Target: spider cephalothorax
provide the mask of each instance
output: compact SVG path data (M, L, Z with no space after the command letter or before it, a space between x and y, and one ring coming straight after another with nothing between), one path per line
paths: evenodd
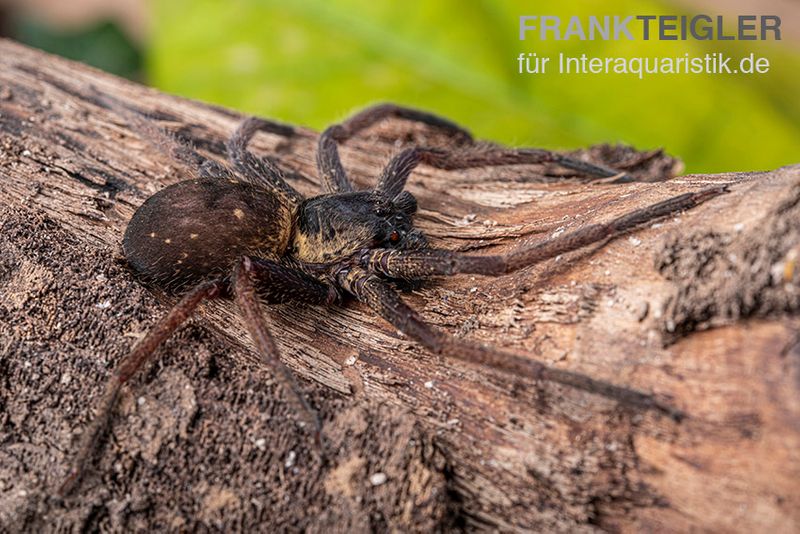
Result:
M290 253L298 260L311 263L326 263L344 259L363 249L385 248L402 249L418 249L427 245L427 240L421 232L413 227L412 217L416 209L416 201L410 193L401 194L398 199L390 199L374 192L349 192L314 197L303 202L299 209Z
M123 242L124 253L133 271L146 282L182 296L178 303L161 319L118 366L107 387L99 414L87 431L62 493L74 490L105 429L122 386L205 299L233 297L258 352L272 368L299 420L315 437L321 449L318 417L299 392L290 371L281 361L263 312L263 303L292 301L333 306L351 298L360 300L400 331L432 352L505 371L528 380L548 380L608 397L633 408L653 410L679 418L680 412L642 392L600 381L579 373L550 367L525 356L458 339L430 325L396 293L395 283L467 273L497 276L614 236L646 222L691 207L725 191L721 186L680 195L600 224L594 224L500 255L471 255L430 247L422 233L411 225L417 201L403 189L410 174L420 164L449 169L528 163L553 163L592 175L627 181L631 178L614 170L539 149L510 149L472 144L470 134L448 120L421 111L390 105L371 107L320 135L317 162L324 190L322 195L307 199L288 184L281 169L270 159L258 158L247 150L248 142L259 129L290 137L294 129L258 118L245 119L227 143L231 168L206 158L175 141L144 118L103 97L100 102L123 113L143 132L158 139L196 178L169 186L145 201L129 222ZM390 160L371 191L354 191L339 158L337 144L389 115L436 127L463 143L458 151L419 147L403 150Z

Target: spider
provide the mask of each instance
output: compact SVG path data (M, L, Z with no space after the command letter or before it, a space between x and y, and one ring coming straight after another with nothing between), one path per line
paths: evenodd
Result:
M109 380L95 419L84 433L71 468L59 492L66 496L76 489L108 426L122 387L156 352L157 348L207 299L225 298L234 300L259 355L271 368L298 420L321 449L319 419L299 391L291 371L281 361L261 305L289 301L334 306L353 298L364 303L387 322L432 353L482 365L528 379L550 381L607 397L637 409L654 410L678 419L682 413L646 393L600 381L580 373L554 368L522 356L456 338L430 325L400 297L394 286L437 276L468 274L499 276L619 234L651 220L688 208L724 192L724 187L714 187L673 197L601 224L594 224L499 255L472 255L430 247L424 234L412 224L418 202L404 187L413 169L422 164L446 170L530 163L553 163L597 177L616 177L616 181L631 181L630 177L611 169L539 149L514 149L477 145L466 130L447 119L422 111L389 104L373 106L324 131L318 140L317 164L324 191L307 199L287 183L280 167L272 159L258 158L247 149L249 141L260 130L290 138L296 131L288 126L252 116L242 122L227 142L229 166L207 159L144 118L103 97L98 105L120 111L144 133L166 147L179 162L196 171L193 178L167 187L147 199L131 218L123 238L123 253L132 271L140 280L180 297L177 303L159 320L118 365ZM404 148L389 161L372 190L355 191L341 162L337 146L368 127L391 116L437 128L462 145L458 150L424 147Z

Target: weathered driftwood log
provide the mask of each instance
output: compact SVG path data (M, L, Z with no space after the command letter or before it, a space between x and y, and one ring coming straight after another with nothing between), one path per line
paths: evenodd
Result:
M656 394L689 414L683 422L626 410L601 397L543 383L535 383L431 355L353 302L342 309L288 305L275 306L270 314L284 358L305 381L302 388L324 417L325 435L335 453L324 466L308 451L269 375L258 364L230 305L213 303L163 348L160 359L124 395L111 435L80 495L63 503L49 497L63 478L77 437L86 426L110 370L169 301L143 288L117 260L125 223L143 200L164 186L186 178L121 117L90 99L93 88L152 115L155 122L214 158L224 157L223 142L242 118L240 113L169 96L4 40L0 48L0 530L31 529L44 525L187 529L194 526L335 529L464 527L509 530L663 530L796 531L800 526L800 358L799 321L800 165L771 172L684 176L656 183L609 184L551 177L554 170L531 165L453 173L421 167L409 181L421 207L418 223L438 246L503 252L525 239L539 239L713 184L730 184L730 192L692 210L615 239L501 278L459 277L431 284L406 296L432 322L457 335L498 345L556 366ZM425 129L391 120L343 147L343 161L360 187L368 186L397 147L393 138L438 143ZM251 146L295 172L291 184L307 195L317 191L314 132L306 131L291 141L261 133ZM600 146L592 152L613 165L629 165L645 180L655 179L674 162L661 155Z

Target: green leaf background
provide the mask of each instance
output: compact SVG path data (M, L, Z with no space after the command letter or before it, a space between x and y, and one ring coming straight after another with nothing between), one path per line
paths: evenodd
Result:
M767 169L800 161L800 52L788 41L562 41L518 40L519 15L586 15L693 14L670 3L650 1L460 1L292 0L153 0L155 29L145 63L151 83L168 91L319 129L359 108L378 101L392 101L433 110L461 122L479 136L512 144L557 148L576 147L598 142L626 142L641 148L663 147L684 159L689 172L706 172ZM655 75L642 80L629 75L518 75L516 58L521 51L556 57L559 52L597 56L677 56L722 52L738 57L752 52L770 59L771 71L763 75Z

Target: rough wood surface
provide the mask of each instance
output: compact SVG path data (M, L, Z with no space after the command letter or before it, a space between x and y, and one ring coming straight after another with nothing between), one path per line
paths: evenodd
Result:
M259 368L230 305L212 304L163 348L159 361L125 394L110 438L81 496L63 503L49 497L67 469L67 459L111 368L169 302L141 287L116 259L126 222L144 198L185 177L118 115L91 102L91 86L152 114L157 123L216 158L223 155L223 142L243 116L236 112L169 96L4 40L0 43L0 521L4 530L34 530L51 526L126 529L250 528L256 526L315 530L424 530L450 528L517 530L797 531L800 527L800 344L799 333L800 165L769 172L684 176L660 182L617 185L553 178L557 170L528 166L451 173L421 167L409 181L421 207L418 224L437 245L455 249L498 251L599 220L710 184L731 184L730 192L695 209L606 243L501 278L461 277L430 284L406 297L433 323L457 335L495 344L556 366L655 393L690 414L681 424L650 414L631 413L602 398L556 386L533 383L430 355L354 302L340 309L286 305L274 306L271 317L284 358L305 381L302 388L325 418L325 435L337 452L322 466L292 426L268 373ZM391 139L437 142L423 129L393 120L346 144L342 159L359 186L367 187L398 146ZM315 132L307 131L291 142L263 133L251 145L258 154L274 156L295 173L292 184L306 195L318 191L314 162ZM675 162L657 153L641 155L624 148L598 147L591 152L613 165L633 161L643 180L655 180Z

